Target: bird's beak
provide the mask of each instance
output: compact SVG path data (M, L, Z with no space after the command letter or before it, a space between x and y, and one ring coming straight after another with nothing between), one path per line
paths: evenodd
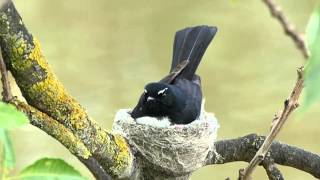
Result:
M135 119L143 116L143 111L142 113L141 109L142 108L136 107L130 112L131 117Z
M147 101L154 100L155 98L149 96L147 99Z

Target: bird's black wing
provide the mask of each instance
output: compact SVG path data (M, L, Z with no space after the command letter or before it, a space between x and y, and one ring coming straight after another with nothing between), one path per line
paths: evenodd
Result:
M187 38L189 34L192 29L193 28L186 28L176 32L174 41L173 50L173 54L171 67L170 72L171 72L176 68L179 63L180 65L180 61L187 60L181 58L182 54L181 55L184 46L185 46L187 39Z
M170 72L174 71L181 62L185 60L189 61L188 65L182 71L181 70L177 76L191 80L192 80L193 76L194 75L204 53L217 31L217 27L203 26L198 26L194 27L186 28L177 32L176 33L174 42L172 63Z
M171 84L174 80L181 72L188 64L190 62L187 60L185 60L183 61L177 65L176 65L174 69L170 71L170 74L166 76L158 82Z
M170 116L169 116L173 123L178 124L187 124L198 118L200 114L201 109L202 95L199 76L195 75L193 81L192 81L185 79L176 79L175 83L172 87L175 91L179 91L183 93L179 95L181 96L176 97L176 103L179 103L184 102L185 104L184 108L180 111L173 111Z

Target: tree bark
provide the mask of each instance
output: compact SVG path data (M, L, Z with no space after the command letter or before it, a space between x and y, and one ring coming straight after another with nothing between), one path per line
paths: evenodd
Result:
M63 86L54 74L46 61L45 57L41 54L40 44L28 31L23 23L19 14L11 1L5 3L0 10L0 44L3 50L4 59L7 67L12 73L22 93L29 105L53 119L58 123L62 125L79 140L89 150L76 155L83 159L88 159L92 157L98 161L108 174L115 178L119 178L123 175L129 174L131 170L130 168L133 160L129 147L124 138L104 130L91 118L87 114L84 108L74 99L67 93ZM66 144L68 136L63 134L59 134L61 142L72 151L73 146L79 146L79 144ZM54 129L46 128L47 134L55 134ZM47 117L42 119L46 121Z
M320 178L320 155L309 152L297 147L288 145L277 141L272 143L270 150L267 154L266 159L261 163L268 163L265 161L272 161L277 164L292 167L306 172L312 175L317 178ZM207 165L214 164L224 164L229 162L242 161L249 162L253 158L257 151L260 147L265 139L265 137L254 134L251 134L246 136L235 139L216 141L215 145L217 153L221 155L221 157L218 157L215 155L208 156L208 160Z

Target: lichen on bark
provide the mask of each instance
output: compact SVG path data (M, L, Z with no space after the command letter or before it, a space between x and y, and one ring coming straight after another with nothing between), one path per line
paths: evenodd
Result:
M89 153L100 162L104 169L113 177L121 177L129 171L133 160L129 146L123 137L115 135L100 128L96 122L88 116L85 109L73 98L69 95L48 64L46 59L42 53L39 41L28 32L19 14L15 8L12 2L7 2L0 10L0 44L3 50L3 54L6 65L14 77L22 93L28 104L32 106L65 127L68 131L86 147L89 152L82 153L84 159L89 157ZM46 130L57 137L62 144L68 146L70 151L76 154L76 150L70 143L76 143L76 141L63 139L71 137L63 137L58 135L54 130L50 128ZM45 124L50 127L51 124Z
M44 113L43 113L36 109L22 102L16 101L13 102L18 109L26 114L30 120L30 123L40 128L46 132L64 145L73 154L84 159L88 159L91 155L90 151L87 148L80 140L79 138L75 137L73 133L62 125Z

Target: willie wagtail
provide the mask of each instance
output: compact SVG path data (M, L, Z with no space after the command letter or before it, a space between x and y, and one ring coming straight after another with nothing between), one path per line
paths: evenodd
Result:
M217 31L217 27L204 26L189 27L176 32L173 49L173 56L171 68L169 75L168 75L158 82L153 82L146 85L143 93L140 98L138 103L131 113L131 115L134 119L145 116L155 117L159 119L166 117L174 124L187 124L193 121L199 117L201 109L202 95L200 77L195 73L204 53Z

